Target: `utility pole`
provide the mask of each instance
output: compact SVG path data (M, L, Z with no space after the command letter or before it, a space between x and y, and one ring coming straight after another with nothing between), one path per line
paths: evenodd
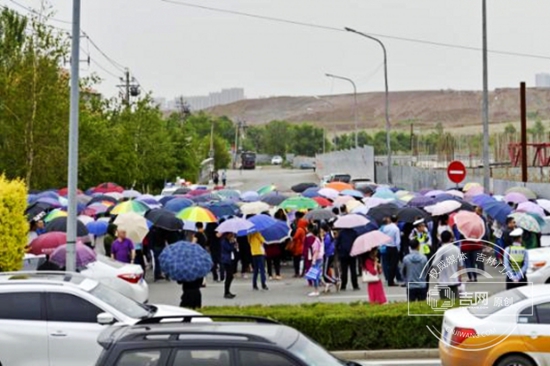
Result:
M120 78L122 84L116 86L122 89L121 91L124 99L124 103L128 108L130 107L131 97L139 96L140 92L140 85L136 81L134 77L131 77L129 69L126 68L123 78Z
M236 125L235 130L234 152L234 160L233 165L235 170L237 166L238 152L239 134L242 123L242 122L243 121L239 120Z
M482 119L483 121L483 182L484 188L487 192L491 190L490 183L490 168L489 135L489 108L488 85L488 56L487 33L487 0L482 0L482 26L483 58L483 113Z
M78 148L79 126L79 93L80 33L80 22L81 0L73 0L73 14L71 48L71 64L70 87L70 112L69 135L68 168L68 203L66 261L65 267L68 272L72 272L76 271L76 250L77 228L77 197L78 175Z

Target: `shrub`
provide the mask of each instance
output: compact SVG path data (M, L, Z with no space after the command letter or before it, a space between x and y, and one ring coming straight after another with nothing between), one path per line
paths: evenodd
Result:
M430 348L437 348L438 340L426 327L440 331L442 324L442 316L409 316L409 303L394 303L383 305L374 305L363 303L339 304L316 303L313 304L264 306L260 305L237 307L211 307L203 308L202 312L207 315L241 315L267 317L294 328L305 334L316 341L328 350L364 350ZM424 302L410 304L410 314L434 314L430 307Z
M29 225L26 219L25 212L27 201L26 194L27 196L26 185L22 180L8 180L3 174L0 177L0 271L15 271L21 269L28 235Z

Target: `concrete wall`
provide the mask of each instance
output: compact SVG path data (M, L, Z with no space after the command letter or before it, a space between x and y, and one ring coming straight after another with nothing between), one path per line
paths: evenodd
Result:
M334 173L345 173L349 174L354 178L368 178L374 181L375 179L375 170L374 149L370 146L365 146L361 148L316 155L316 161L317 173L320 177Z

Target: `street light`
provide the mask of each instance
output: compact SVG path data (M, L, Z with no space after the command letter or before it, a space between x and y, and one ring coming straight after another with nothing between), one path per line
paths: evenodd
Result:
M487 44L487 7L486 0L482 0L482 35L483 49L482 53L483 65L483 110L482 114L483 128L483 184L486 191L490 190L490 166L489 143L489 130L488 81L488 67Z
M355 134L355 147L357 150L358 146L358 121L357 100L357 91L356 84L349 78L348 78L327 73L326 76L332 78L344 80L349 82L352 84L354 92L354 112Z
M320 97L316 95L312 97L326 104L330 107L332 108L336 108L336 106L331 102ZM327 128L323 127L323 154L325 154L326 150L326 129Z
M380 40L376 38L366 34L347 27L344 27L345 30L362 36L372 40L378 43L382 47L384 58L384 66L385 88L385 108L386 130L387 159L387 163L388 167L387 176L388 184L392 184L391 161L391 146L390 131L391 127L389 117L389 94L388 83L387 60L387 53L386 49L384 45Z

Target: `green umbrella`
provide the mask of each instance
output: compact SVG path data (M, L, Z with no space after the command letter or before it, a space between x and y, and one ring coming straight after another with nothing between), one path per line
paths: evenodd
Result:
M314 209L319 207L319 204L314 200L309 198L303 197L291 197L282 202L279 207L286 210L293 211L298 211Z
M257 193L261 196L272 192L276 190L278 188L274 185L267 185L257 190Z
M239 191L235 190L228 189L224 189L216 192L216 194L224 199L231 199L233 198L237 199L239 198L241 193Z
M535 217L526 213L522 213L516 212L518 213L513 213L509 216L514 218L517 226L525 230L536 233L541 233L541 228Z
M513 192L522 194L530 200L533 200L537 198L537 195L530 189L526 187L518 186L511 188L506 191L505 194L511 193Z

